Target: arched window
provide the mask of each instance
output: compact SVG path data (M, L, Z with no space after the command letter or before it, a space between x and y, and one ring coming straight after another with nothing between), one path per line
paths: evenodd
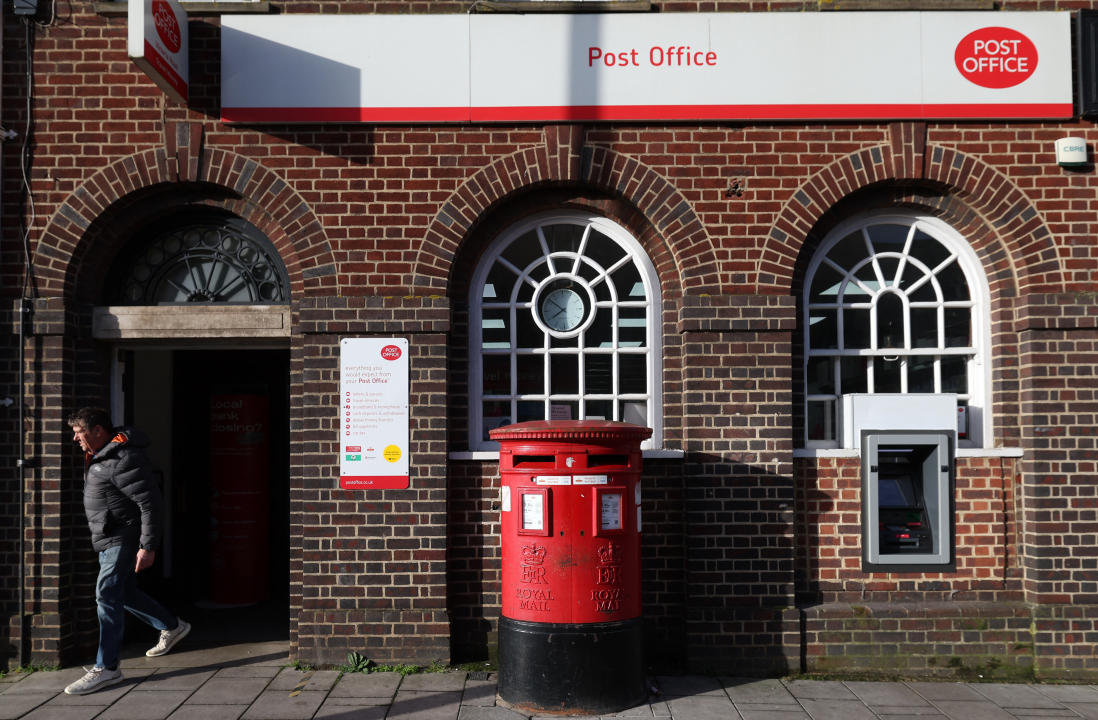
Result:
M877 215L858 218L836 228L824 240L807 270L803 299L804 337L805 441L807 447L837 447L839 397L852 393L955 393L966 418L961 437L964 445L981 445L991 433L986 425L988 398L987 349L989 345L986 280L972 249L953 229L935 218L898 215Z
M659 447L661 437L659 291L656 273L642 247L624 228L604 218L578 213L538 215L507 230L489 247L476 269L470 291L470 448L490 451L498 446L487 438L489 429L516 422L546 419L599 419L625 421L654 428L654 435L643 447Z
M289 283L280 257L270 241L255 227L241 219L211 213L207 217L191 218L152 235L137 238L122 255L114 268L111 286L116 294L111 300L118 305L152 305L186 303L273 305L289 303Z

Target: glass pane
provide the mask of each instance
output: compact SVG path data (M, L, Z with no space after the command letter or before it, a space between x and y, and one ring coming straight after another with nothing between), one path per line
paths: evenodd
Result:
M869 325L870 315L869 309L843 309L843 316L844 325L843 332L843 346L847 349L870 349L870 329Z
M542 231L550 253L565 251L570 252L578 252L581 238L585 227L578 225L570 224L542 225ZM556 260L558 272L571 270L570 266L564 267L560 266L561 260Z
M946 347L968 347L972 345L971 337L970 308L945 308L944 312L945 324Z
M609 394L613 393L612 378L612 356L608 354L588 354L585 358L585 393L590 394Z
M584 346L590 348L609 348L613 347L612 322L613 314L611 308L598 308L593 322L584 333Z
M619 346L624 347L645 347L647 332L647 309L642 307L637 308L629 307L619 308Z
M627 255L626 251L615 242L597 230L593 229L589 233L587 244L584 251L584 257L589 259L600 268L605 271Z
M511 270L501 263L495 262L490 270L482 292L482 298L488 302L509 302L514 285L518 278Z
M911 308L910 312L911 322L912 347L919 348L938 348L938 308Z
M936 288L935 284L929 277L925 282L916 289L908 294L909 301L914 302L940 302L941 298L939 292Z
M533 420L544 420L544 403L540 401L518 401L518 416L515 422L521 422Z
M830 357L813 357L808 360L807 369L807 385L806 392L811 395L818 394L833 394L835 390L834 371L834 359Z
M807 436L809 440L836 440L835 429L835 400L823 400L821 401L810 401L807 405L807 413L806 422Z
M618 300L641 300L645 299L644 289L638 269L634 263L629 262L613 273L611 277L617 292Z
M839 289L843 276L826 263L821 263L818 268L813 278L809 299L809 303L833 303L837 300Z
M880 289L881 285L872 262L868 262L856 270L853 274L871 293ZM851 282L846 287L844 293L845 296L844 301L855 301L866 298L869 294L862 287L855 283Z
M949 393L968 394L967 371L969 358L964 356L946 356L941 359L942 392Z
M490 395L505 394L510 394L510 355L484 355L483 360L483 392Z
M828 254L828 258L835 262L839 267L850 270L869 255L865 241L860 230L845 237L836 244Z
M875 252L901 252L903 248L910 230L908 225L883 224L871 226L868 230Z
M520 395L545 394L544 371L544 355L518 355L516 360L517 368L517 390Z
M906 291L925 275L921 268L910 262L905 262L903 272L900 281L898 285L899 289Z
M585 404L585 419L594 420L613 420L613 401L609 400L587 400Z
M647 394L647 359L646 355L623 354L618 357L619 369L619 394Z
M482 347L487 348L505 349L511 347L508 324L510 315L508 308L484 308L482 312Z
M569 338L558 338L550 335L549 339L551 348L566 348L570 349L579 347L578 336L574 336Z
M550 420L572 420L583 419L579 417L579 402L574 400L552 400L550 404Z
M877 348L901 349L905 347L904 340L904 308L902 299L894 293L885 293L879 297L876 310L877 318Z
M866 393L868 388L867 377L867 358L855 357L840 358L840 368L841 374L839 394Z
M943 296L946 301L962 301L969 300L969 292L963 272L959 266L958 262L954 260L941 270L937 276L942 289Z
M485 401L482 407L482 436L485 441L489 439L488 431L512 423L512 419L510 415L510 403L501 401Z
M878 356L873 358L874 366L874 393L901 393L901 362L899 357L886 358Z
M810 310L809 324L809 341L811 349L830 349L838 347L838 333L836 317L836 311L831 309L823 310Z
M531 230L515 240L502 252L501 256L521 271L526 269L534 260L544 257L535 231Z
M647 408L647 403L644 401L623 401L620 405L620 420L626 422L648 427Z
M517 291L514 302L518 303L531 303L536 288L528 282L522 281L517 287Z
M921 230L917 230L914 237L909 254L923 262L931 271L946 259L952 253L936 239Z
M885 287L893 287L897 285L896 278L899 271L899 258L895 257L878 257L878 264L881 270Z
M516 347L519 348L539 348L544 347L545 334L535 323L532 312L529 308L516 308L517 329L518 333Z
M592 287L597 302L609 302L618 299L618 298L613 297L611 291L612 287L609 282L600 282Z
M936 358L932 356L910 356L907 360L908 384L908 393L935 393L934 374L934 366Z
M578 367L579 355L550 355L550 394L578 394L579 390L578 375Z

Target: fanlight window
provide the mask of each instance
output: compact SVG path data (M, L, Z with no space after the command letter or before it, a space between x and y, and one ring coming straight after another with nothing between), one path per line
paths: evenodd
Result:
M968 418L960 436L978 445L982 441L985 400L986 304L985 281L971 248L951 228L932 218L880 216L846 224L827 236L807 272L803 301L805 324L805 438L807 446L828 447L837 444L839 397L849 393L955 393Z
M601 419L629 422L654 428L654 436L644 447L657 446L660 428L659 387L659 288L654 269L640 245L623 228L606 219L587 215L562 214L537 217L507 231L489 248L474 274L470 298L470 442L472 449L495 449L487 434L490 429L515 422L548 419Z
M151 239L132 244L125 254L124 266L118 268L113 286L118 294L114 301L124 305L150 305L184 303L283 304L289 300L289 283L279 255L266 237L251 225L236 217L178 226Z

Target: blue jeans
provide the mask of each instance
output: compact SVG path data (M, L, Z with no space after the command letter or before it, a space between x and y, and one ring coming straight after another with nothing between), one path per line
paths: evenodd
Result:
M136 584L135 566L137 545L124 544L99 552L100 569L96 586L96 597L100 634L96 666L114 669L118 667L124 628L125 610L129 612L159 631L174 629L178 624L178 619L155 600L139 589Z

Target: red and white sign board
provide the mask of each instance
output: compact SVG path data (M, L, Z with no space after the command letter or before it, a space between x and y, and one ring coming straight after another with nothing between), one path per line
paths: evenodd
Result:
M189 39L187 14L176 0L129 0L128 13L128 53L132 60L168 95L180 103L187 104L189 80Z
M409 375L408 340L401 338L352 338L342 340L340 347L340 406L339 415L340 487L344 489L403 489L409 487Z
M222 30L222 119L233 123L365 122L376 123L517 122L624 120L659 121L723 120L1010 119L1068 118L1073 114L1070 20L1069 12L848 12L840 13L766 13L510 15L224 16Z

